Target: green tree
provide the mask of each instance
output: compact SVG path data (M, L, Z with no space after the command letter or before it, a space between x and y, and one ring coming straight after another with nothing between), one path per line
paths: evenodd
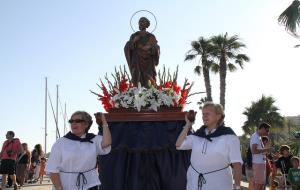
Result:
M300 1L298 0L294 0L280 15L278 19L278 21L279 23L284 25L287 32L288 32L297 37L298 36L297 31L297 29L300 25Z
M185 61L194 59L199 56L199 60L197 65L194 69L195 73L201 76L202 71L203 75L206 91L207 98L205 99L208 101L212 101L212 93L210 79L210 69L213 63L211 57L212 46L209 40L205 39L204 37L200 37L197 41L192 41L191 46L193 47L187 53L185 57Z
M226 79L227 71L233 72L233 71L237 70L236 64L237 65L239 65L242 69L245 61L246 62L250 61L249 57L245 54L240 53L241 49L246 47L246 45L240 41L239 37L236 35L232 36L228 36L227 32L225 35L221 34L220 35L211 37L211 42L213 46L213 50L212 53L213 57L217 59L218 60L218 64L213 64L211 68L214 72L219 73L220 77L220 103L224 108L225 110L225 99L226 83Z
M272 128L273 132L277 132L277 129L279 129L279 127L283 127L284 121L284 119L278 111L280 111L278 107L274 105L275 101L275 100L272 96L267 97L263 95L262 96L258 101L254 102L252 102L250 107L246 107L244 112L242 113L248 118L242 127L245 134L249 134L249 135L255 132L257 126L262 122L267 122L272 125Z

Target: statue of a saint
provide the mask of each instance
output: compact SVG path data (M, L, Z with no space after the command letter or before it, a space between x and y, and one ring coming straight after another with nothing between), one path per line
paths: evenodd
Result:
M139 31L132 34L129 41L125 44L124 50L126 58L130 71L132 77L132 81L135 86L140 82L143 87L149 87L149 82L155 85L156 81L156 67L159 62L160 48L157 43L157 41L154 35L145 30L150 26L150 21L145 17L141 17L139 20Z

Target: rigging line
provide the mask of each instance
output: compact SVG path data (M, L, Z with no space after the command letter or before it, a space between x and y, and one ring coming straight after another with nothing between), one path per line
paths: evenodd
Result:
M60 106L61 112L64 120L65 119L67 118L67 113L64 112L62 106L60 98L60 96L58 96L58 98Z
M60 105L61 111L64 121L64 132L67 128L65 123L67 121L65 120L69 117L67 117L67 113L63 111L62 104L60 98L60 96L58 96L58 100Z
M58 137L60 138L60 134L59 129L57 125L57 117L56 119L54 109L53 106L52 101L49 90L48 92L48 95L50 102L51 107L54 119L56 124L56 128L58 133Z

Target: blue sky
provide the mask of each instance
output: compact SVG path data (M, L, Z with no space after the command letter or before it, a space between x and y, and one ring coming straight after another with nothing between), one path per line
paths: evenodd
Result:
M251 58L251 62L247 64L243 70L228 74L227 82L226 107L226 123L232 127L238 134L242 134L241 127L246 118L242 114L245 107L250 106L251 102L260 98L262 94L271 95L277 100L276 104L281 110L281 114L287 116L300 114L298 99L300 95L295 82L300 80L299 71L299 50L292 47L300 41L285 33L284 28L277 24L277 16L289 5L291 1L273 0L254 0L250 1L230 0L219 0L203 1L199 0L175 1L95 1L63 0L41 1L35 0L17 1L1 0L0 5L0 84L1 88L0 99L0 112L1 118L0 141L4 142L6 130L14 130L22 142L28 142L31 148L38 143L44 144L44 78L48 76L48 85L52 100L55 104L56 85L59 85L61 103L66 102L68 115L77 110L85 110L92 114L103 109L96 97L89 92L90 89L97 91L96 83L107 72L112 72L115 66L126 64L123 48L132 32L129 22L132 14L137 10L146 9L154 13L158 21L157 29L154 33L161 48L160 68L164 65L173 69L179 64L179 79L182 83L185 76L196 83L193 91L204 91L203 79L193 73L196 62L184 62L184 55L190 48L190 42L201 36L208 37L226 32L230 35L238 34L247 47L243 52ZM55 128L50 106L48 106L48 151L55 140ZM217 103L219 98L219 79L218 75L212 75L213 95ZM185 109L197 109L196 103L201 96L195 96L190 99L192 103ZM196 128L201 125L201 118L199 113ZM58 122L62 131L62 116ZM96 132L96 124L91 130Z

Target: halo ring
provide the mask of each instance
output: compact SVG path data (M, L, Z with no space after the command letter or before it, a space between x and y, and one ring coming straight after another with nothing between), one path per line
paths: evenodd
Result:
M131 17L130 22L131 30L132 28L133 32L137 32L136 31L133 26L132 23L132 21L134 17L135 16L139 13L141 12L145 12L151 14L153 17L155 21L155 25L153 30L152 28L152 31L149 33L153 33L156 29L157 25L157 20L154 14L151 12L147 10L140 10L136 11Z

